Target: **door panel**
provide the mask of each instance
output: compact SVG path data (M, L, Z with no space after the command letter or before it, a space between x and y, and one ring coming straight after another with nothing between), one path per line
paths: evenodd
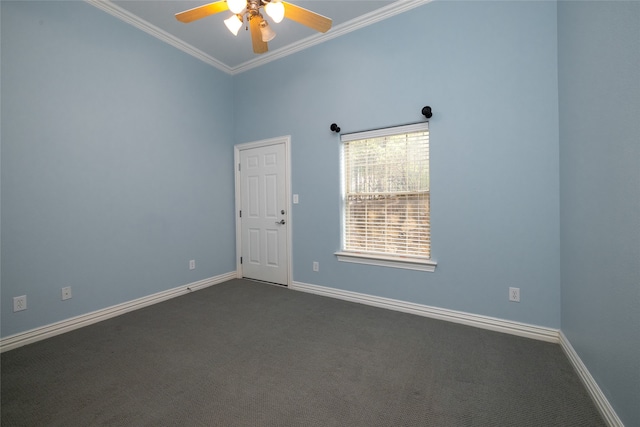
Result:
M266 256L266 265L273 266L277 267L279 265L278 232L273 230L267 230L266 235L267 242L266 243L267 247Z
M288 284L288 263L286 213L286 180L285 149L284 142L255 148L240 150L240 170L241 216L240 221L242 268L243 277L283 284Z

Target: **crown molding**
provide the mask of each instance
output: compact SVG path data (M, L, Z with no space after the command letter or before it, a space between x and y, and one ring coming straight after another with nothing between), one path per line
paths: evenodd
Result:
M218 60L174 36L118 6L108 0L83 0L88 3L135 27L202 61L228 74L233 74L232 68Z
M428 3L434 0L398 0L398 1L358 17L334 27L326 33L313 35L297 42L276 50L272 51L257 58L243 63L235 67L231 67L231 74L238 74L292 54L359 29L386 19Z
M326 33L314 35L303 39L297 42L265 54L234 67L229 66L174 36L120 7L108 0L84 0L84 1L141 30L226 73L233 75L241 73L295 53L324 42L338 37L428 3L433 0L400 0L334 27Z

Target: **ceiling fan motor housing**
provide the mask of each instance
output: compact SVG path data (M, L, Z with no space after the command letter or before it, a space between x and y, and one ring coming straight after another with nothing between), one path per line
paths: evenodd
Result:
M252 17L259 14L259 9L262 5L262 1L260 0L248 0L247 5L247 10L251 16Z

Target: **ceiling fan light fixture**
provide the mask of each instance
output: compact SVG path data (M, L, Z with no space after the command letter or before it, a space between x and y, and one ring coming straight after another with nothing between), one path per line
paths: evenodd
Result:
M233 15L227 19L224 20L225 25L234 36L237 36L239 30L242 26L242 21L239 15Z
M263 19L259 24L260 30L262 37L262 41L264 42L268 42L272 40L276 35L276 33L271 29L266 20Z
M240 13L245 9L246 5L246 0L227 0L227 4L230 11L235 14L239 14Z
M257 54L262 54L268 51L268 41L272 40L276 34L265 20L261 12L266 13L270 20L277 23L281 22L284 17L324 34L331 29L332 23L331 19L284 0L216 0L211 3L204 4L175 14L176 19L183 23L189 23L222 12L231 11L233 15L225 20L225 24L232 34L237 35L241 27L246 23L246 28L250 33L253 52ZM269 11L264 11L260 9L269 9Z
M275 23L279 23L283 20L285 12L285 8L283 3L279 0L273 0L265 5L265 9L266 13L272 18Z

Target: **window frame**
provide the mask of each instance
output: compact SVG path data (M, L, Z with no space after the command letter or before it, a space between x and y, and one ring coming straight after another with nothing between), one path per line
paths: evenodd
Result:
M341 217L341 233L340 250L334 253L338 261L362 264L432 272L434 272L437 265L433 258L409 255L396 255L389 253L360 252L345 249L346 229L346 179L344 147L345 143L358 140L391 136L416 132L429 132L429 122L423 122L414 124L384 128L341 135L340 169L341 177L340 183L341 187L340 213ZM431 208L429 203L429 213Z

